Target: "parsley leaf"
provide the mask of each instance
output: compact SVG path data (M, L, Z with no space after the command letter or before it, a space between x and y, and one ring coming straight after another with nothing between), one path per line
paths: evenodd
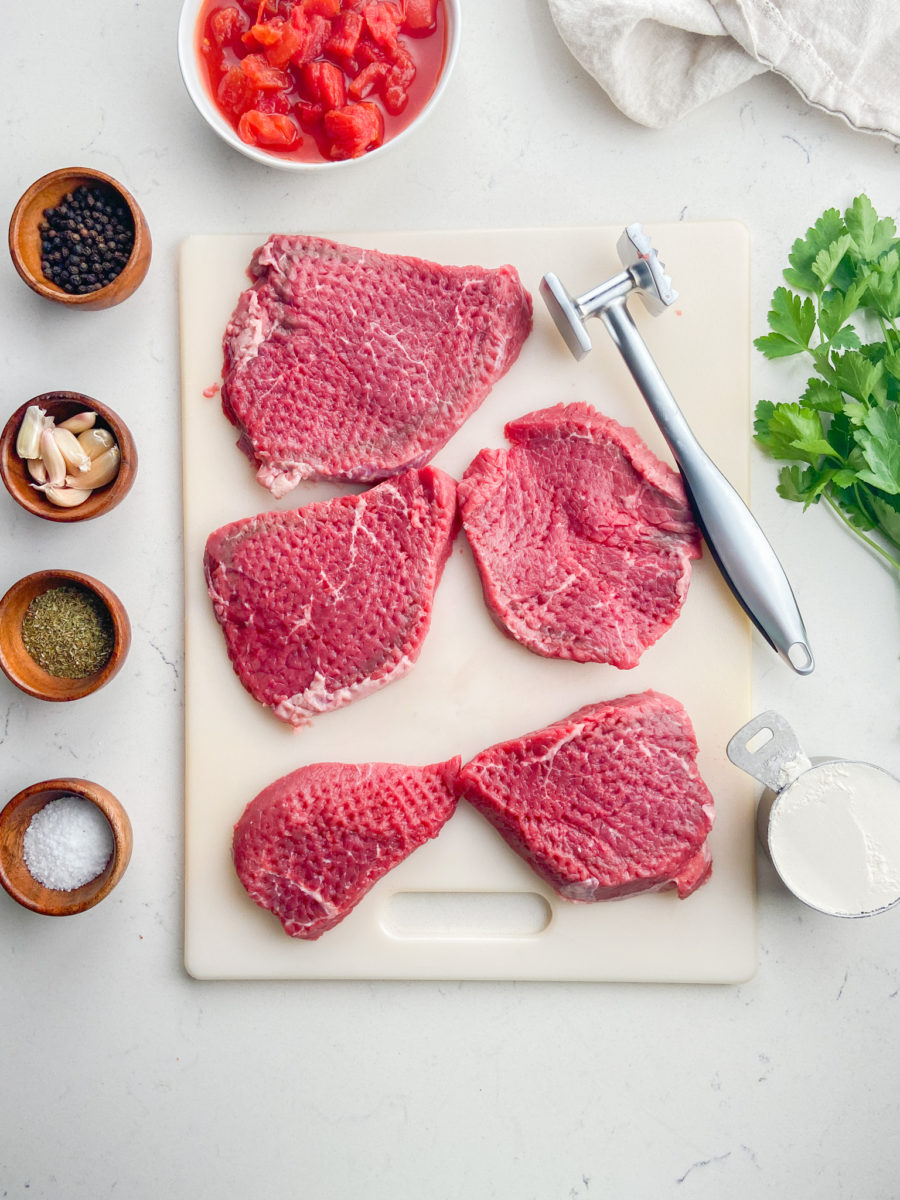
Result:
M893 497L882 497L878 494L873 492L870 497L877 524L883 535L894 545L900 548L900 501Z
M802 299L784 287L779 287L773 295L772 308L768 315L769 325L773 332L757 339L754 344L769 358L782 357L799 353L809 348L809 342L816 325L815 306L810 298Z
M870 306L881 316L890 319L896 318L900 313L900 258L896 250L891 250L874 266L868 279L868 293Z
M896 231L895 222L890 218L879 220L876 212L868 197L863 194L855 199L847 210L845 219L847 229L861 257L866 260L874 260L891 247Z
M870 410L856 434L856 443L861 448L867 467L857 472L859 479L876 487L888 495L900 495L900 411L895 407L889 409L877 408Z
M825 440L821 420L815 412L796 404L785 404L773 405L762 402L757 410L756 441L776 458L801 459L813 463L824 453L831 453L831 448Z
M830 245L845 232L845 226L840 213L835 209L828 209L816 222L814 226L807 230L805 239L796 239L789 257L790 267L784 270L784 277L792 286L811 292L818 293L822 290L820 281L811 268L819 253Z
M861 299L868 287L869 277L868 273L860 279L854 280L845 292L837 289L828 293L822 300L818 317L819 327L824 337L832 340L832 344L837 344L835 338L858 307ZM846 332L852 333L855 343L847 342L843 343L859 345L858 333L849 326Z
M882 363L874 363L866 356L855 350L848 350L833 358L833 382L838 389L862 403L866 405L869 401L880 402L886 394L885 387L885 369Z
M860 194L843 212L831 207L792 246L783 275L789 287L776 287L768 317L769 331L753 343L769 360L807 354L815 373L796 402L759 401L755 410L754 439L769 455L789 464L779 471L777 490L783 498L809 507L824 500L852 531L900 572L900 426L900 241L892 218L880 218L868 197Z
M800 403L806 407L820 411L834 414L843 411L844 397L839 388L833 386L824 380L814 377L808 380L807 388L800 398Z
M814 485L816 474L811 468L802 469L796 466L782 468L779 473L778 494L784 498L796 502L810 503L819 498L814 493Z
M849 234L845 233L818 253L812 265L812 271L820 281L823 289L828 287L841 264L845 255L853 245L853 240Z

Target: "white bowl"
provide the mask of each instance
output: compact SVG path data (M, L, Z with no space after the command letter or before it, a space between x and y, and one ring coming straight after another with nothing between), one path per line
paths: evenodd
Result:
M332 170L380 157L384 152L405 141L410 134L419 129L424 119L436 106L445 90L458 54L460 42L460 0L443 0L446 24L446 48L443 68L434 90L422 110L405 128L389 138L380 146L356 158L307 161L294 160L243 142L213 101L202 78L196 50L196 25L205 0L184 0L178 30L178 58L183 81L192 101L201 115L216 134L238 152L266 166L297 172Z

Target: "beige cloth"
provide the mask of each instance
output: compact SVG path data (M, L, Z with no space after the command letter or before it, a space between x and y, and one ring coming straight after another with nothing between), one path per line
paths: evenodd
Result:
M900 4L895 0L548 0L552 17L567 47L628 117L646 126L661 127L767 69L784 76L811 105L841 117L853 127L900 141Z

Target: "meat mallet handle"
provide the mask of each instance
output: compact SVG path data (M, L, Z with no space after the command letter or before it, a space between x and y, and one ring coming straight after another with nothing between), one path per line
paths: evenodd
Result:
M622 296L597 312L621 353L670 448L680 470L694 511L711 553L737 600L764 638L798 674L807 675L814 670L814 661L801 615L787 576L772 546L744 502L699 445L633 321Z

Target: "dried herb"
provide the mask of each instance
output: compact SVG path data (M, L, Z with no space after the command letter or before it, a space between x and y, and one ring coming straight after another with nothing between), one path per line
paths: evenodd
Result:
M110 613L98 596L82 586L66 584L49 589L32 599L23 619L22 636L24 647L35 662L50 674L60 678L81 679L96 673L108 662L114 646L114 628Z

